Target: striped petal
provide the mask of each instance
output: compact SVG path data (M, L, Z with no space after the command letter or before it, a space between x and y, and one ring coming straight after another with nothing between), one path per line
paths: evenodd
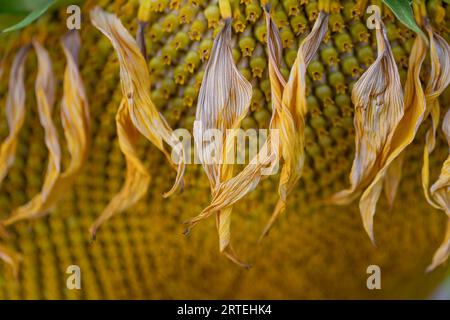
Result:
M226 19L222 29L215 38L210 58L206 66L204 75L200 89L196 113L196 122L194 126L194 138L201 162L209 180L213 197L220 183L233 177L233 165L228 163L229 156L234 157L232 150L234 150L234 139L227 135L227 130L239 128L241 122L248 112L252 94L252 86L238 70L233 60L231 44L231 19ZM219 235L220 251L235 263L244 267L249 267L238 258L231 246L231 232L230 228L232 207L227 207L216 214L216 223ZM209 141L205 137L211 129L216 130L221 137L213 142ZM189 223L191 228L202 219L197 219Z
M364 228L374 244L373 223L373 217L375 214L376 206L385 180L389 169L407 146L412 142L424 117L425 111L425 97L419 77L422 64L426 54L426 44L421 37L416 37L410 56L408 73L405 88L405 104L404 115L397 126L390 143L389 147L383 154L379 165L380 169L362 195L360 200L359 207L361 212Z
M14 161L17 145L19 132L23 125L25 116L25 102L26 94L24 84L24 65L30 46L25 46L19 50L14 60L11 70L8 95L6 105L6 113L9 130L9 134L1 145L0 150L0 185L8 172Z
M38 112L41 124L44 129L45 137L45 143L49 152L49 157L43 185L40 193L35 196L27 203L13 211L10 216L4 222L5 225L9 225L19 220L38 217L44 204L49 198L54 187L60 175L61 167L61 152L59 144L57 131L52 119L52 114L55 96L55 80L52 68L52 64L48 53L44 47L37 41L32 41L35 48L38 60L38 72L35 86L35 90L37 101Z
M321 11L310 33L301 44L298 51L297 56L292 67L289 78L283 91L282 102L282 107L280 119L280 133L282 156L284 160L284 164L281 171L278 191L280 196L280 199L264 232L267 233L276 217L284 211L288 194L290 194L302 176L305 157L305 118L307 113L306 90L306 71L309 64L316 53L327 31L329 16L326 12Z
M355 116L354 120L355 130L355 155L350 176L351 187L336 194L332 198L332 202L338 204L348 204L368 185L378 171L380 162L389 150L393 134L403 115L404 111L402 88L398 71L383 25L380 21L380 28L376 30L378 49L378 56L376 60L366 71L354 85L352 93L352 101L355 106ZM395 179L390 181L395 183Z
M64 84L63 97L61 107L61 113L62 123L66 140L68 145L68 150L71 157L68 167L62 174L58 176L53 186L48 192L48 197L40 200L35 200L32 211L20 210L14 215L4 222L10 224L23 219L41 216L46 214L54 208L71 186L85 161L87 154L89 127L89 107L84 88L83 82L79 73L77 60L80 46L80 41L78 33L74 31L67 34L62 40L63 49L67 60L67 64L64 76Z
M445 210L434 198L429 189L429 156L435 147L436 136L440 115L440 106L438 98L450 83L450 47L444 39L433 31L429 25L427 28L429 38L431 71L425 90L426 100L426 115L430 115L432 127L427 131L423 157L422 176L422 186L427 200L434 208ZM447 116L444 119L444 133L446 133L446 121L450 120Z
M147 191L151 179L144 165L140 159L137 153L138 148L137 144L140 133L135 127L131 119L126 99L123 99L116 115L116 126L120 149L125 156L126 162L126 175L124 184L121 190L112 199L99 217L90 228L90 234L92 239L94 239L98 228L115 214L124 211L136 203Z
M150 77L146 61L141 52L135 40L125 28L115 15L106 13L97 7L91 11L91 18L93 25L101 31L111 42L117 54L120 65L120 71L121 85L124 98L119 109L116 119L121 147L127 161L127 171L125 183L122 189L111 201L98 219L91 228L91 235L94 236L96 231L101 224L113 215L125 210L135 204L145 193L151 179L136 154L137 132L143 135L159 149L166 157L170 163L177 171L175 182L171 190L163 195L167 197L174 193L182 184L185 167L183 149L180 142L175 136L165 120L156 108L150 97ZM170 154L165 148L164 143L168 144L178 156L178 164L175 163Z
M102 32L111 42L117 53L120 65L120 74L122 91L128 107L131 119L136 129L159 149L166 157L173 167L177 170L177 174L174 185L170 191L165 194L166 197L171 195L181 186L183 174L185 168L183 150L180 143L173 133L171 129L156 107L151 99L149 88L151 87L150 77L147 65L134 38L130 34L115 15L106 13L96 6L91 12L91 20L94 26ZM170 154L165 148L164 143L167 143L179 156L177 165L172 159Z

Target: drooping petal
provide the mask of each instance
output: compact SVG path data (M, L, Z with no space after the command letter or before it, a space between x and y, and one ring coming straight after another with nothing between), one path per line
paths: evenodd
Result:
M270 151L269 148L273 149L278 146L278 143L273 143L272 145L270 141L265 143L263 147L250 164L246 165L244 169L232 178L220 184L214 195L210 205L203 210L198 216L190 220L189 223L191 226L199 221L207 218L213 213L233 205L256 188L262 176L271 174L279 161L276 160L276 153Z
M52 64L48 53L44 47L37 41L32 41L37 55L38 61L38 71L35 88L39 118L45 134L45 143L49 152L49 157L43 185L40 193L33 197L29 202L14 210L8 218L4 222L5 225L9 225L21 219L34 218L41 214L41 209L43 205L48 199L54 187L56 182L60 175L61 167L61 152L59 144L57 131L52 119L52 114L55 96L55 80L52 68Z
M209 180L213 197L220 183L231 178L233 174L233 164L228 163L229 156L234 158L234 139L228 136L228 130L238 129L241 122L248 112L252 94L252 86L238 70L233 60L231 44L231 19L226 19L222 29L215 38L210 58L206 66L204 75L200 89L196 113L196 122L194 126L194 138L201 162ZM231 246L231 232L230 228L232 207L230 207L216 213L216 223L219 236L220 251L234 262L244 267L248 267L248 265L239 260ZM211 142L209 134L213 130L217 130L215 140ZM200 219L195 222L190 223L190 227L194 226Z
M25 116L25 102L26 94L24 84L24 65L30 46L25 46L19 50L14 60L11 70L9 82L9 90L6 105L6 113L9 130L9 134L1 145L0 148L0 185L14 161L17 145L19 132L23 125Z
M447 221L446 231L444 239L442 243L434 255L432 261L432 263L427 267L426 272L430 272L432 271L437 267L446 261L450 255L450 217Z
M133 124L129 112L126 99L123 99L116 115L116 120L117 132L120 148L126 159L126 176L124 184L121 190L112 199L99 217L90 228L90 232L91 238L95 238L96 232L100 226L115 214L123 211L135 204L147 191L151 179L144 165L137 155L137 142L140 134Z
M189 221L191 227L199 221L208 217L212 214L231 206L241 199L247 194L256 188L267 167L274 167L271 172L275 169L273 164L278 161L278 140L274 143L276 137L271 137L269 131L269 137L257 154L244 169L235 176L220 183L217 187L210 205L206 208L196 217ZM281 42L278 29L272 20L266 9L266 22L268 31L267 35L269 64L269 77L272 88L272 117L270 125L270 129L275 129L279 122L279 117L281 110L282 91L284 87L285 82L279 70L279 66L281 62Z
M379 166L380 168L375 177L362 195L360 201L359 206L361 213L364 227L370 238L374 243L373 224L373 219L383 183L389 168L403 151L413 140L425 114L425 97L419 77L422 64L426 54L426 44L421 37L416 37L410 56L408 73L405 88L405 104L404 115L395 130L390 143L390 147L383 152Z
M136 42L115 15L106 13L97 7L91 11L91 18L93 25L101 31L111 42L119 58L121 85L124 98L119 109L116 119L121 147L127 161L127 171L125 183L120 192L113 198L99 218L91 228L91 235L95 235L95 232L101 224L114 214L125 210L135 204L145 193L150 182L150 178L136 152L137 132L143 135L157 147L166 157L171 164L177 171L175 182L171 190L164 195L166 197L175 192L182 184L185 167L184 160L184 152L182 146L163 117L156 108L150 97L150 77L146 61L142 55ZM165 148L164 143L168 144L172 149L173 153L178 155L178 165Z
M5 223L11 224L22 219L41 216L46 214L56 206L58 202L69 189L85 161L88 149L89 131L90 124L89 107L82 80L78 68L78 54L80 46L79 32L73 31L67 34L62 40L63 49L66 56L67 64L64 76L64 87L61 108L61 113L62 123L69 153L71 157L68 167L62 174L58 176L52 188L49 190L47 198L40 201L36 201L33 206L33 212L21 211L15 215L10 217Z
M437 181L431 187L429 196L433 201L434 206L444 211L447 215L449 217L445 236L444 240L434 255L432 262L428 267L426 271L429 272L433 270L447 260L450 254L450 190L449 192L450 184L450 154L444 163ZM442 128L447 140L450 152L450 110L448 110L444 118Z
M447 260L450 254L450 178L450 155L449 155L443 165L438 179L431 187L430 193L436 205L447 214L449 218L447 225L447 229L444 240L434 255L432 263L427 267L427 272L430 272ZM442 127L445 134L450 152L450 110L446 113Z
M311 33L302 43L289 80L289 89L279 71L280 55L281 47L277 45L279 38L278 31L266 12L266 18L268 30L269 74L272 87L272 94L273 112L270 127L272 129L279 129L281 135L285 134L281 144L281 149L286 150L287 156L283 153L286 168L283 175L285 180L280 182L280 190L284 195L288 193L287 189L291 190L300 177L303 165L304 149L298 145L305 146L302 142L304 138L304 117L307 111L306 104L306 87L305 78L306 68L317 50L326 32L328 20L328 15L322 12L319 16ZM202 213L190 222L196 222L209 216L213 213L233 205L247 194L256 188L262 176L272 174L278 166L279 150L279 137L272 130L269 137L255 158L237 175L221 184L210 205L202 211ZM277 204L276 209L265 231L269 229L276 217L284 208L284 198L283 205ZM295 152L288 149L297 146Z
M209 130L217 130L225 142L226 130L239 128L240 123L247 113L252 94L252 89L251 85L238 70L234 63L231 45L231 20L226 20L222 29L218 34L214 42L210 58L206 66L199 94L196 112L196 124L194 127L194 137L199 154L200 159L213 189L220 183L220 171L224 153L222 149L227 143L211 143L208 138L203 135Z
M280 132L282 156L284 160L284 164L281 171L278 191L280 196L279 204L277 204L271 220L275 221L276 217L285 210L286 199L302 176L305 157L305 118L307 113L306 90L306 71L309 64L316 53L327 31L329 16L326 12L321 11L310 33L300 45L297 56L292 67L289 78L283 91L282 102L282 106L280 121ZM271 226L271 221L265 230L266 233Z
M444 163L439 176L436 182L431 186L430 191L432 197L437 208L443 210L450 218L450 190L449 192L450 184L450 154L447 159ZM449 148L450 150L450 109L446 114L444 118L442 128L447 140Z
M394 131L403 115L404 110L402 88L398 71L383 25L380 21L380 28L376 30L378 49L378 56L374 63L367 69L354 85L352 93L352 101L355 106L355 116L354 120L355 130L355 155L350 176L351 187L334 195L331 201L337 204L346 204L352 201L368 184L377 172L381 161L386 153L389 152L390 145Z
M383 190L389 206L389 209L393 207L398 188L402 175L402 168L404 159L404 155L405 154L401 153L398 158L394 160L387 170L385 179L383 181Z
M450 47L444 39L433 31L429 25L426 26L429 37L430 55L431 69L429 78L425 89L426 103L426 115L430 115L432 124L431 128L427 131L423 157L424 161L422 169L422 184L424 192L428 202L434 207L440 209L444 209L434 198L430 193L429 186L429 156L435 148L436 133L440 116L440 106L438 98L450 83ZM444 134L446 122L450 120L446 116L444 119Z
M280 126L280 119L283 107L282 100L283 92L286 85L286 82L280 70L282 58L282 43L279 30L271 16L269 8L265 8L265 14L267 33L267 49L269 61L268 65L271 88L272 114L269 129L278 129Z
M55 99L55 78L52 69L52 64L48 52L41 46L39 42L35 41L33 43L38 59L38 65L39 67L36 82L36 94L38 111L41 124L44 128L46 145L49 151L49 161L43 187L41 192L43 201L46 199L60 173L61 152L59 144L57 131L52 119L52 115Z
M72 31L67 34L62 40L63 49L67 60L67 64L64 76L64 92L62 100L61 113L62 123L66 140L71 158L68 168L62 173L61 179L69 180L76 175L82 166L86 158L88 150L90 125L90 117L89 106L81 76L78 69L78 55L80 47L80 40L78 32Z
M93 25L103 33L111 42L118 56L120 67L120 76L123 95L126 100L132 122L139 132L155 145L166 157L171 164L177 171L177 175L173 188L164 195L169 196L177 190L182 185L182 179L185 167L184 160L184 153L181 144L175 136L165 120L156 108L151 98L150 93L151 82L147 64L135 40L125 28L119 19L115 15L107 13L96 7L91 12L91 18ZM165 147L164 143L168 144L178 156L178 163L177 165Z

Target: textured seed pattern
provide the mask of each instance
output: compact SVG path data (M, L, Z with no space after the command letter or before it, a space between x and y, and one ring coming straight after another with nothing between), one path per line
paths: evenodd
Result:
M142 140L140 155L145 161L152 179L149 194L125 214L115 217L101 228L94 243L89 243L88 228L123 184L125 162L117 141L114 117L121 99L117 58L109 42L88 22L88 11L95 5L117 14L132 34L136 34L138 1L87 1L83 8L82 42L80 65L91 107L92 143L86 165L76 181L73 191L67 194L52 215L35 221L19 223L9 228L12 237L2 242L24 255L20 274L16 280L5 265L0 262L0 299L17 298L283 298L318 298L423 297L430 293L449 268L445 266L426 276L423 272L444 235L445 217L426 203L421 190L420 172L425 127L420 130L415 143L407 150L403 177L395 206L389 211L383 198L374 222L378 248L374 248L363 231L357 206L341 207L323 206L320 201L345 188L354 153L353 107L350 100L351 86L376 56L375 35L353 11L354 1L333 1L329 32L307 71L308 114L306 132L306 162L303 176L290 198L285 214L275 225L266 241L259 246L255 243L277 201L278 176L262 181L260 187L234 208L233 232L235 245L254 267L250 271L240 269L219 255L213 218L200 226L187 237L182 236L182 222L198 214L209 202L209 184L200 166L187 166L185 191L168 199L162 199L162 193L170 188L175 175L154 147ZM146 34L148 61L152 77L152 99L173 128L191 128L195 117L195 107L205 64L220 26L220 14L217 3L205 0L155 0ZM242 74L252 83L254 93L249 114L242 124L245 128L267 127L271 112L265 46L265 25L259 1L231 1L233 8L233 55ZM24 126L20 134L15 163L0 187L0 217L4 218L16 207L27 202L42 186L47 158L44 142L44 133L39 123L33 89L37 67L35 55L30 55L26 63L27 112ZM318 14L317 1L272 1L273 17L281 31L284 65L282 71L286 77L294 59L299 43L310 30ZM66 31L64 10L47 15L12 39L12 43L0 40L0 55L8 51L7 67L21 45L35 37L49 50L58 79L61 84L65 60L58 40ZM384 19L388 35L403 82L414 35L386 12ZM428 1L427 6L434 29L449 42L450 7L440 1ZM431 177L436 177L449 151L441 134L430 160ZM376 263L382 267L382 290L375 292L366 289L366 267ZM81 266L83 290L67 291L65 270L71 263ZM4 139L8 132L3 106L0 110L0 138ZM0 104L5 106L8 69L0 84ZM442 109L450 103L450 89L440 97ZM64 145L62 150L63 168L70 158ZM55 122L62 138L61 121L55 116ZM57 85L57 97L61 97L62 85Z

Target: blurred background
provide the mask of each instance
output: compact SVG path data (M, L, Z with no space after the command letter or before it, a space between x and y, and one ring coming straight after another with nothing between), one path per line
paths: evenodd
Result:
M365 28L364 21L353 14L354 1L335 1L343 7L332 17L337 23L308 70L307 158L304 174L295 191L289 197L286 213L277 222L267 238L258 246L257 240L277 201L278 175L265 180L254 191L234 208L232 219L232 242L239 256L253 267L249 270L241 269L219 254L214 218L199 224L187 237L183 235L183 222L197 215L210 201L209 184L200 165L191 165L187 168L184 191L167 199L161 197L172 185L175 175L160 152L142 138L140 153L153 180L145 197L130 210L113 218L101 227L94 242L89 241L88 229L123 183L125 174L125 161L118 144L114 118L122 96L117 57L108 40L90 24L87 12L96 5L118 15L132 35L136 34L138 1L112 0L87 1L82 3L82 15L80 69L89 99L92 122L90 153L86 165L73 186L51 215L36 220L16 223L8 229L11 237L0 239L0 243L22 255L19 276L15 279L8 266L0 261L0 299L161 299L386 299L446 299L450 298L449 268L447 263L428 275L424 271L444 236L446 215L430 207L423 196L420 173L426 124L420 129L416 141L407 150L402 180L394 207L390 209L383 197L378 206L375 221L376 249L363 230L357 203L341 207L323 205L323 199L346 187L354 153L353 107L350 98L352 84L376 57L375 36ZM173 128L192 128L198 91L205 64L203 60L210 52L214 30L220 27L217 2L204 0L166 0L155 0L152 16L145 35L149 54L149 68L152 78L152 99ZM14 208L25 203L41 190L48 154L37 112L34 91L37 63L33 52L26 62L26 120L21 131L14 164L0 187L0 218L5 219ZM264 21L259 1L243 1L235 8L239 14L233 25L234 52L238 68L252 83L254 90L251 111L243 123L244 128L267 128L271 110L264 39ZM63 152L63 168L69 158L63 137L59 112L65 61L59 40L67 31L65 5L51 9L24 29L0 35L0 54L5 71L0 81L0 105L5 107L10 65L19 48L35 37L49 52L58 82L54 115ZM285 0L273 6L283 42L283 73L288 72L300 42L310 29L317 13L317 2ZM415 35L390 15L384 16L389 38L403 82L406 75L408 56ZM434 28L449 41L449 5L442 1L428 1L444 11L429 10ZM431 175L433 182L449 152L444 137L440 132L436 149L430 160ZM381 267L382 290L367 290L367 267L374 264ZM68 290L66 268L76 264L81 268L82 290ZM0 141L4 140L9 131L5 118L5 108L0 107ZM448 88L441 98L441 107L446 108L450 101Z

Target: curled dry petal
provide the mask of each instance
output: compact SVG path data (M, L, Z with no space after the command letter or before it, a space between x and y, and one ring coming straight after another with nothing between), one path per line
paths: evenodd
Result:
M404 110L402 89L398 70L382 23L380 21L380 28L376 30L378 49L378 55L376 60L366 71L355 84L352 91L352 101L355 106L355 116L354 120L355 130L355 155L350 176L351 187L336 194L332 197L331 202L338 204L347 204L357 197L370 182L379 169L383 158L389 151L392 138L394 131L403 115ZM388 182L395 185L397 180L393 179Z
M69 152L71 158L67 168L62 174L58 176L53 186L48 192L48 198L34 201L33 211L20 210L14 215L9 218L5 223L10 224L22 219L40 216L45 214L52 210L57 203L64 195L70 187L83 165L87 156L90 124L89 107L85 92L83 83L78 68L78 55L80 47L80 40L78 32L72 31L62 38L62 46L66 57L67 63L64 75L64 82L63 95L61 107L61 114L63 129Z
M448 189L450 186L450 155L443 165L440 175L438 179L432 186L430 190L432 196L438 206L438 208L444 211L450 218L450 193ZM448 143L450 148L450 109L444 118L443 125L442 127Z
M275 209L271 221L274 221L277 216L284 211L286 200L288 195L293 189L301 177L303 171L305 156L305 137L304 133L305 127L305 117L307 113L306 90L306 71L309 64L316 53L327 31L329 16L326 12L321 11L310 33L300 45L297 56L292 67L289 78L283 91L280 127L281 148L284 161L280 176L279 189L280 200ZM270 222L266 229L270 229Z
M431 26L426 26L428 32L429 38L431 70L425 91L426 101L426 115L430 115L432 124L431 128L427 131L423 157L424 161L422 169L422 186L427 200L434 208L445 210L430 193L429 186L429 156L435 147L436 134L440 115L440 107L438 98L445 89L450 84L450 47L442 37L432 31ZM449 120L446 115L444 122L444 133L445 131L445 122Z
M181 144L175 136L165 120L156 108L151 98L149 89L151 85L147 64L138 47L136 42L115 15L106 13L96 6L91 12L91 19L94 26L100 30L111 42L118 56L120 67L120 74L122 90L130 115L132 121L137 130L155 145L159 149L163 152L173 167L177 169L177 176L173 188L165 196L169 196L181 186L185 166L183 151ZM177 165L173 160L163 144L166 143L179 155Z
M231 44L231 19L226 19L223 27L215 39L212 50L211 56L206 66L199 94L196 116L196 122L194 126L194 138L201 162L209 180L213 197L221 182L231 179L233 172L233 164L228 161L229 157L234 157L234 139L228 130L238 129L242 120L247 114L252 94L252 89L251 85L238 70L233 60ZM241 262L236 256L230 244L230 221L232 208L228 207L216 213L216 222L219 235L220 251L237 264L247 267L247 265ZM217 130L218 136L216 141L211 141L207 131L212 129ZM189 222L191 228L201 219Z
M399 157L404 149L412 142L421 123L424 117L425 109L425 97L419 77L422 64L426 54L426 44L421 37L416 37L410 56L408 73L405 88L405 104L404 115L398 124L390 141L390 146L383 153L378 166L380 168L368 187L362 194L359 205L363 221L364 228L374 243L373 226L373 218L376 209L376 205L389 169Z
M156 108L150 97L150 91L151 83L147 65L134 38L129 33L115 15L106 13L97 7L91 11L91 18L93 25L101 31L111 42L119 58L121 85L124 98L121 105L122 113L117 115L117 122L122 128L118 127L119 133L122 129L121 147L127 159L127 176L125 184L120 192L110 203L91 229L93 233L99 226L103 222L114 214L127 209L138 201L147 190L149 179L148 174L144 174L142 164L136 155L136 142L137 136L130 132L135 129L155 145L166 157L171 164L177 171L175 183L171 190L163 196L167 197L177 190L182 184L185 166L184 161L184 152L180 142L175 136L165 120ZM178 164L172 159L164 144L168 144L177 156ZM130 122L121 119L126 118L125 114L129 114ZM133 176L136 181L131 181Z
M401 153L398 158L394 160L387 170L385 180L384 178L383 183L384 193L388 203L389 208L393 207L399 184L401 179L402 173L402 167L404 159L404 153Z
M130 116L128 107L125 99L123 99L116 115L116 121L117 131L120 148L126 159L126 176L124 184L121 190L113 198L97 220L93 224L90 229L91 238L95 238L97 230L100 226L117 212L121 212L133 205L146 193L150 182L150 177L144 165L137 155L137 144L140 134L133 124Z
M242 171L232 178L222 182L216 187L211 204L206 208L196 217L189 222L191 226L214 213L229 207L241 199L247 194L256 188L266 168L271 166L275 161L278 156L278 152L271 142L274 140L269 131L269 137L261 148L258 153ZM279 70L279 65L281 61L281 42L278 29L266 10L266 19L268 30L267 39L268 43L269 65L269 76L272 88L272 117L270 127L272 130L279 122L279 115L281 112L281 106L282 92L285 82Z
M287 195L301 176L304 158L304 118L307 112L305 75L307 66L317 50L326 32L328 20L328 15L321 12L310 34L301 45L288 82L285 82L279 70L281 58L281 48L278 30L266 10L266 18L268 33L269 73L272 90L272 117L270 125L270 129L279 129L281 137L281 148L285 162L280 183L280 201L277 205L274 213L265 230L266 233L276 217L284 208L284 202ZM213 213L233 205L247 194L256 188L262 176L272 174L276 168L280 154L277 131L271 130L268 138L259 152L239 174L221 184L215 194L211 203L194 221L207 217Z
M438 249L435 253L432 259L432 263L427 267L426 272L430 272L434 270L434 269L446 261L450 255L450 217L447 221L446 232L444 238L444 240Z
M64 91L62 100L61 113L62 123L66 140L71 158L68 168L62 174L60 180L70 180L79 172L87 156L89 140L90 122L89 104L86 96L82 79L78 69L78 55L80 47L80 40L78 32L72 31L67 34L62 40L62 45L67 61L64 77Z
M55 96L55 79L53 74L51 61L48 52L36 41L32 41L35 48L38 60L38 72L35 86L35 90L37 101L38 112L41 124L44 129L46 146L49 152L49 157L43 185L40 193L35 196L27 203L13 211L9 218L3 223L6 225L12 224L16 221L27 218L36 218L41 212L42 206L49 198L57 180L60 175L61 152L58 139L57 131L52 119L52 114Z
M240 123L247 113L252 93L252 89L251 85L240 73L234 63L232 55L231 42L231 20L226 20L222 29L218 34L214 42L211 55L206 67L199 94L196 115L196 125L194 128L194 137L199 154L200 159L211 183L213 189L220 183L221 165L225 160L226 153L222 150L224 146L220 143L212 143L204 136L207 130L218 130L222 136L222 141L225 141L226 135L226 130L239 128Z
M23 125L25 116L25 100L26 94L24 84L24 65L30 46L25 46L19 50L14 60L10 74L8 95L6 105L6 113L8 126L10 131L0 148L0 185L14 161L17 145L19 132Z
M447 260L450 254L450 190L449 192L450 184L450 154L443 165L439 178L432 186L430 190L431 196L435 205L446 213L449 219L447 224L447 228L443 243L440 246L434 255L432 262L427 268L427 272L434 270L438 266ZM442 127L450 148L450 110L448 110L444 119Z

